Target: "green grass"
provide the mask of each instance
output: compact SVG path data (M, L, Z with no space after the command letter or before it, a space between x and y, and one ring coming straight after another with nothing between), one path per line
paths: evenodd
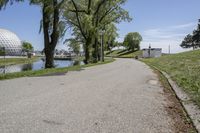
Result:
M26 64L34 62L40 58L38 57L34 57L32 58L28 59L30 58L10 58L2 59L1 57L0 62L0 66L5 66L19 64Z
M142 55L142 51L136 51L136 52L124 50L115 50L110 53L111 52L105 52L106 56L110 57L111 56L117 58L135 58L136 56L140 57Z
M189 94L194 102L200 107L200 50L196 50L196 51L185 52L183 53L171 55L167 55L159 58L145 59L141 60L148 64L153 66L169 74L174 81L182 88L183 88L185 92Z
M69 71L78 71L82 69L82 68L94 66L99 65L110 63L116 60L112 59L105 59L105 62L100 62L92 64L90 64L79 66L80 65L76 66L62 68L58 68L46 69L34 71L27 71L12 73L4 74L0 74L0 80L10 79L22 77L40 76L47 75L61 74L65 73Z

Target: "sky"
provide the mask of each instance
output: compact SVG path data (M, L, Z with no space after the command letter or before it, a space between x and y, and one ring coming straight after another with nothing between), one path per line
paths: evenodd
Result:
M199 6L200 4L200 0L127 0L127 3L122 7L128 11L133 19L130 23L126 22L123 22L117 25L119 36L117 40L122 42L126 34L130 32L138 32L142 35L143 39L141 44L141 48L146 48L150 45L155 48L162 48L163 52L168 53L169 45L172 53L176 53L186 51L179 46L181 42L186 35L190 33L197 27L198 19L200 19L200 10ZM0 28L6 29L11 31L17 34L21 40L27 41L33 44L34 48L37 50L43 49L43 39L42 34L39 34L40 23L41 17L41 10L39 6L33 5L29 5L28 0L23 3L15 3L17 4L7 6L5 10L0 11ZM67 49L67 47L60 41L57 49ZM66 33L68 36L72 33L70 31Z

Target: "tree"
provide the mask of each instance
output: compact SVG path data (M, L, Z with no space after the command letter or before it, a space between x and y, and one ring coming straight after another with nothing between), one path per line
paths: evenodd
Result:
M199 47L200 47L200 19L198 23L197 29L194 30L192 35L190 34L187 35L184 39L180 45L182 48L193 48L193 50Z
M80 53L80 42L79 42L74 38L72 38L68 40L68 46L70 49L71 50L77 55Z
M114 44L114 47L118 47L123 46L123 42L119 42L117 40Z
M106 26L106 31L104 35L105 37L104 38L105 44L105 48L103 49L110 50L114 47L115 43L115 40L118 36L117 29L115 25L115 24L112 23Z
M142 36L137 32L130 32L132 33L128 33L125 37L123 44L128 50L133 50L131 51L140 50L140 43L142 40Z
M195 48L195 44L193 40L193 36L189 34L184 38L184 39L181 44L180 46L183 48L191 48L191 46L194 50Z
M64 28L63 24L60 18L61 16L62 11L62 7L65 1L66 0L31 0L31 4L33 4L40 5L42 9L42 14L41 29L43 30L44 36L44 52L46 57L45 68L50 68L54 67L54 54L55 48L58 42L60 37L63 36L65 31Z
M25 52L29 52L34 50L34 49L31 43L27 42L23 42L22 47L23 51Z
M192 39L194 44L193 49L195 49L199 47L200 47L200 18L198 24L196 31L195 29L193 32L193 34Z
M102 30L106 30L106 26L112 23L118 23L122 21L129 20L127 21L131 20L128 14L129 13L122 8L120 6L126 2L126 0L81 0L77 1L73 0L70 0L67 4L67 6L65 12L65 18L66 22L74 28L78 35L81 35L83 39L84 45L85 59L85 63L92 62L96 62L99 52L100 31Z

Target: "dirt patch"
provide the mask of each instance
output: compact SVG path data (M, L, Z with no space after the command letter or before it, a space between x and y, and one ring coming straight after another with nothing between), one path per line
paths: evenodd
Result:
M174 132L177 133L197 133L197 132L193 124L185 111L180 102L177 98L174 92L169 84L167 80L160 72L156 71L154 72L158 75L162 85L164 89L164 93L163 94L166 98L168 102L167 103L165 106L166 110L168 114L172 119L174 121L173 126L174 124Z

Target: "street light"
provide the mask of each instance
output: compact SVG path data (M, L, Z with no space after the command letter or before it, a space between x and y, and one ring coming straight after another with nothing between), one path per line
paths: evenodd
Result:
M103 51L104 47L104 37L105 29L101 30L100 29L101 39L101 61L104 62L104 49Z

